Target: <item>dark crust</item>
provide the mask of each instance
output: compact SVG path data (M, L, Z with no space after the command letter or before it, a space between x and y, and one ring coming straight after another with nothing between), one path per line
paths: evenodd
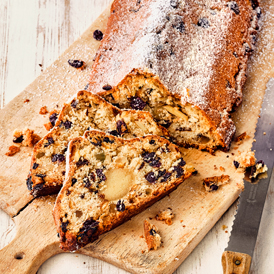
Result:
M31 167L29 176L32 176L33 180L32 179L33 185L32 184L33 189L36 185L41 183L41 180L35 180L35 174L39 173L39 168L34 170L33 165L36 160L36 156L39 151L44 145L45 140L53 137L53 135L59 132L59 126L64 117L64 112L65 114L67 108L70 108L71 103L77 98L83 97L88 98L93 101L97 104L105 104L106 108L112 109L114 115L116 116L119 114L125 113L124 112L107 102L102 98L97 95L87 91L82 90L77 93L77 96L73 98L70 102L64 105L56 121L54 128L43 137L34 147L31 162ZM57 194L60 190L65 179L65 175L61 176L52 176L44 178L45 183L41 189L32 190L31 194L35 197L43 196L51 194ZM138 117L141 119L152 117L148 112L131 110L128 110L127 113L137 113ZM166 138L170 138L168 132L163 126L158 125L159 129L163 132L163 134Z
M55 206L53 212L53 214L58 233L60 234L60 247L65 251L74 251L85 245L78 242L76 236L69 231L63 232L60 227L61 223L60 220L61 198L65 195L66 191L71 185L70 180L73 176L74 172L76 168L75 164L72 159L73 152L78 143L86 142L89 143L89 142L86 138L89 136L98 136L99 133L102 136L107 136L115 140L115 143L119 142L124 143L134 143L136 140L147 139L153 140L158 139L158 141L163 143L163 147L167 144L175 147L176 151L178 151L178 148L165 139L158 136L152 135L127 140L105 134L106 133L95 131L86 131L84 137L73 138L69 145L69 149L71 156L69 160L69 170L68 175L63 187L56 200ZM99 236L120 225L142 211L173 191L186 179L191 176L190 171L181 177L177 179L171 184L166 187L164 191L156 193L149 199L142 201L144 203L139 203L134 206L128 208L124 211L119 213L119 219L112 220L103 226L105 227L99 226L97 230L92 237L90 242L97 240ZM64 241L61 239L65 239Z
M196 100L195 91L192 91L190 98L183 99L202 110L205 116L212 126L212 129L217 131L224 149L228 150L234 134L235 134L235 126L230 117L230 113L234 107L239 105L242 100L242 89L246 79L247 60L253 49L252 36L257 34L257 17L256 12L252 9L257 7L259 3L256 0L256 5L252 7L251 2L243 0L236 0L241 12L237 16L232 10L233 21L228 30L225 38L227 41L227 47L218 57L216 62L213 66L213 70L216 71L209 84L209 89L204 91L204 104L199 104ZM134 5L126 0L115 0L112 5L111 12L101 45L97 53L90 79L89 89L105 98L105 94L115 91L115 87L119 86L125 77L135 69L140 68L132 67L128 60L131 52L130 48L135 40L138 33L142 33L148 19L147 11L153 0L142 0L143 7L136 13L130 12L129 5ZM159 62L163 65L153 71L161 80L162 86L166 86L171 93L183 96L181 92L176 86L165 80L166 74L176 74L172 66L168 68L164 66L164 61L159 56ZM122 22L129 21L128 27L127 36L123 35L118 30L122 29L124 24L120 24L121 20ZM111 91L104 92L101 85L106 82L114 87ZM230 83L235 83L232 89L227 89L225 83L228 79ZM244 42L248 44L250 51L243 52L243 46ZM219 4L223 7L228 5L226 0ZM117 60L119 60L119 70L117 67ZM237 55L237 59L233 54L235 51ZM145 67L141 67L140 70L145 70ZM194 19L198 14L193 14ZM181 60L175 60L173 64ZM113 38L113 33L117 34ZM186 21L191 19L185 18ZM179 47L177 50L181 52ZM119 49L116 53L116 48Z

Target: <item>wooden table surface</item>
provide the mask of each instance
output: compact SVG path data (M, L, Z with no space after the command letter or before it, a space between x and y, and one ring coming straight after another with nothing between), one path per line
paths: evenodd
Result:
M63 52L100 14L109 4L113 0L0 0L0 109L17 95ZM225 214L197 247L175 272L177 274L217 274L222 273L221 260L221 255L228 242L236 207L236 202ZM272 258L274 254L274 213L273 206L274 186L272 185L267 199L258 240L251 269L251 273L267 274L274 273L274 262ZM38 274L56 273L60 274L71 273L106 273L121 274L127 272L104 262L83 255L69 254L59 254L49 259L40 267ZM16 229L10 217L4 212L0 210L0 249L9 243L15 235Z

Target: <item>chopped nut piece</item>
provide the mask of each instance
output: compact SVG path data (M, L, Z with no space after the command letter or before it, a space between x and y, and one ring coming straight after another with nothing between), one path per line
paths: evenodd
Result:
M172 220L174 217L174 215L171 208L167 208L166 210L163 210L158 213L155 217L156 220L165 221L166 224L170 225L172 224Z
M220 165L220 169L223 173L225 170L225 168L221 166Z
M48 113L47 106L43 106L43 108L42 106L39 112L39 114L43 115Z
M148 248L148 250L153 250L151 249L157 250L157 248L161 246L161 237L159 233L158 234L158 229L153 225L146 220L144 222L144 230L145 238Z
M187 121L188 120L188 116L183 113L180 111L179 111L177 107L172 107L167 105L163 107L165 108L165 109L172 114Z
M6 153L4 154L7 156L12 156L19 152L20 151L20 147L16 146L10 146L9 149L10 150Z
M44 126L48 132L49 131L53 128L53 126L51 122L47 122L49 123L44 124Z
M230 176L228 175L223 175L219 176L215 176L206 178L203 180L203 184L206 190L206 191L210 192L218 190L219 186L226 184L229 182Z

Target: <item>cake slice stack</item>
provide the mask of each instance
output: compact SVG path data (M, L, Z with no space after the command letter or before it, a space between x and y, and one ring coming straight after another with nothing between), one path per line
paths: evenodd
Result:
M43 195L58 193L65 178L66 154L67 148L69 141L76 137L83 135L86 130L95 129L110 133L110 134L124 138L133 138L151 134L168 137L168 133L166 129L158 125L153 119L151 115L147 112L131 110L126 111L122 111L108 103L103 99L98 96L86 91L80 91L74 99L64 106L53 129L42 139L35 145L33 153L30 172L27 181L27 187L35 197Z
M97 131L87 131L84 136L73 139L70 143L68 148L67 171L65 182L57 198L53 213L58 232L60 236L60 247L67 251L74 251L97 239L100 235L116 227L172 191L194 172L194 168L186 164L176 146L163 138L151 135L127 140Z

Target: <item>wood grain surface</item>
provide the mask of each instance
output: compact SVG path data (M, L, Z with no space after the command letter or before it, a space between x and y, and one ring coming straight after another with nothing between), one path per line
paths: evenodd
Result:
M0 23L0 59L0 101L2 107L18 94L30 83L66 49L91 23L111 1L55 1L51 0L37 1L3 0L0 4L0 13L2 17ZM269 78L273 76L273 28L273 6L273 1L269 1L269 8L263 0L266 12L264 18L267 23L263 29L262 34L263 39L259 40L260 50L255 54L248 74L249 78L245 91L253 90L254 101L244 101L235 118L239 129L248 121L239 118L242 113L258 111L258 102ZM225 214L193 252L174 273L221 273L221 255L227 243L236 207L234 204ZM41 266L38 273L76 273L126 273L125 271L96 259L77 254L60 254L50 259ZM272 185L263 218L263 223L251 268L251 273L271 273L274 263L270 258L274 253L274 249L271 244L274 237L272 230L273 210L271 210L274 189ZM9 217L1 211L0 220L0 249L10 242L15 233L14 225ZM62 94L57 94L57 102ZM43 119L41 116L36 119ZM40 100L39 104L44 103Z

